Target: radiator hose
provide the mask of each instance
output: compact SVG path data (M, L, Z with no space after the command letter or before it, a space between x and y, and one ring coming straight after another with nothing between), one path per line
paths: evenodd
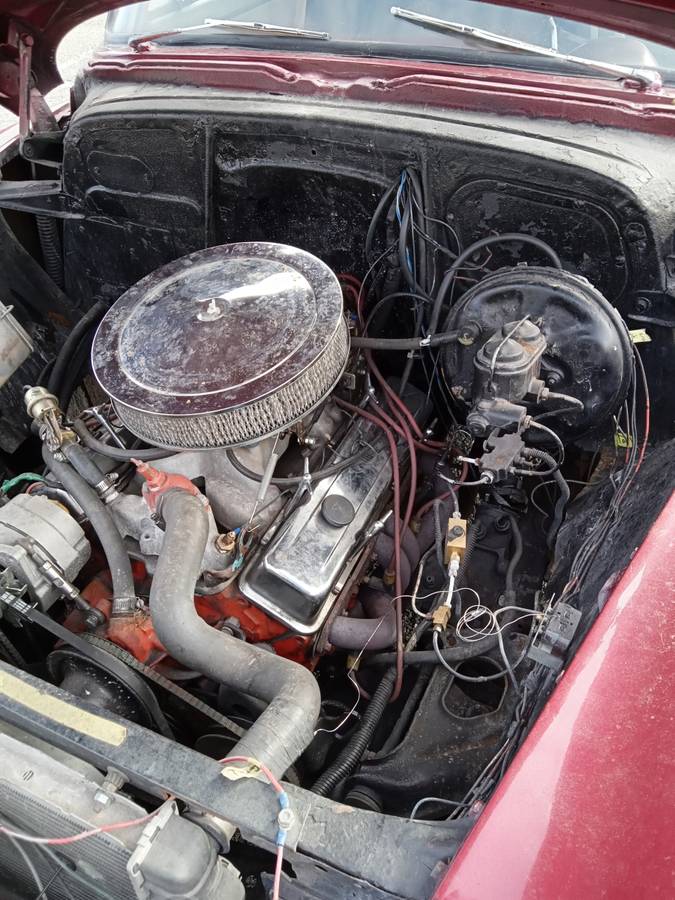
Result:
M172 657L190 670L196 670L220 684L262 700L269 704L232 751L232 755L253 757L266 765L280 778L311 743L320 710L320 691L314 676L302 666L215 629L198 616L194 603L194 591L208 537L207 511L201 498L179 489L172 489L160 498L158 511L165 524L165 536L150 590L150 611L153 625L160 641Z

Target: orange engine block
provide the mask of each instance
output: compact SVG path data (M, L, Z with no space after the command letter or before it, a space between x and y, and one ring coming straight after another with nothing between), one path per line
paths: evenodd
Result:
M228 627L240 632L251 643L269 643L277 654L310 667L316 663L312 658L312 638L293 634L284 626L250 603L232 587L212 595L195 595L196 610L204 620L215 627ZM112 585L108 571L93 578L81 593L89 603L105 614L106 620L97 633L120 646L144 664L154 665L164 661L167 655L154 630L149 612L141 609L132 615L111 618ZM143 597L149 595L150 579L142 563L135 562L133 566L137 595ZM83 617L79 611L73 611L64 624L73 631L83 631Z

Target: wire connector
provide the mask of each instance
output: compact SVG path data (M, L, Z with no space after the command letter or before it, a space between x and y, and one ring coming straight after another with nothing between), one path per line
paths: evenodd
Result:
M276 839L276 846L284 846L288 833L293 827L295 823L295 816L290 806L287 794L284 792L278 795L279 803L281 808L277 817L278 829Z
M225 765L221 771L221 775L227 779L233 781L237 781L243 779L252 779L267 783L267 779L261 767L256 760L250 759L244 764Z
M557 672L562 669L565 661L566 652L572 642L581 618L581 611L564 602L557 602L548 621L542 629L537 633L527 654L529 658Z

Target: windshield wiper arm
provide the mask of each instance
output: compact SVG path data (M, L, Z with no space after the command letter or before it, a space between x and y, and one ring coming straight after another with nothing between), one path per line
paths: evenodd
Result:
M331 35L326 32L313 31L299 28L254 22L245 22L234 20L206 19L203 24L173 29L136 37L129 40L129 46L136 50L140 50L144 45L168 38L202 31L221 30L228 32L250 33L282 37L292 37L326 41L331 39Z
M637 81L645 88L658 89L662 87L662 80L659 73L651 69L636 68L594 60L563 53L557 50L511 38L465 24L448 21L398 7L391 7L390 11L392 15L427 29L457 33L494 45L547 57L557 60L588 67L619 78L626 78Z

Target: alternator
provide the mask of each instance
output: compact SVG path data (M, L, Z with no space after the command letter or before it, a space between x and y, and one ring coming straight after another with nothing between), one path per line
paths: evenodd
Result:
M10 570L21 584L26 585L31 595L45 611L62 593L58 586L59 577L71 582L79 573L90 556L91 548L83 530L73 517L59 504L44 497L21 493L0 509L0 567Z

